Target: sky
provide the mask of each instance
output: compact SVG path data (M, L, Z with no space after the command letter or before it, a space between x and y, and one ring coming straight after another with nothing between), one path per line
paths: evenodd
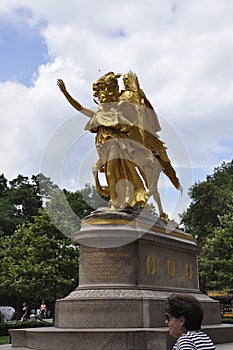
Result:
M27 0L1 0L0 7L0 144L0 172L10 181L20 174L30 177L42 172L61 187L74 191L84 187L85 183L94 183L91 169L97 157L94 144L95 135L83 130L88 119L74 110L65 99L56 84L57 77L63 79L69 92L86 107L96 110L92 95L92 83L108 71L124 74L131 70L137 74L141 87L156 111L162 128L158 135L165 143L170 158L183 187L183 195L179 193L164 176L160 176L159 189L165 210L171 218L178 220L178 214L186 210L190 202L187 191L194 183L205 180L206 176L213 173L215 167L232 160L233 136L233 2L229 0L123 0L116 1L46 0L35 1Z

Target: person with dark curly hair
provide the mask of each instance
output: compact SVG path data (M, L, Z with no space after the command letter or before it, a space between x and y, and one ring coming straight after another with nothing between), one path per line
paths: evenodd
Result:
M165 306L166 314L166 322L169 327L170 335L177 339L177 340L172 350L216 350L216 348L209 336L201 330L201 326L203 318L203 311L201 303L193 296L189 294L172 294L168 299Z

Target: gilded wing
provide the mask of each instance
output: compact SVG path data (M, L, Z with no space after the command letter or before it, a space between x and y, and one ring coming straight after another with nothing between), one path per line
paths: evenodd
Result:
M123 78L125 89L121 95L126 102L127 98L129 102L136 104L137 108L137 128L139 128L138 134L135 131L135 135L141 135L141 142L146 148L150 150L159 162L161 166L163 171L168 177L172 183L176 188L180 190L182 189L179 180L176 175L176 173L172 166L169 158L167 154L165 145L160 139L157 134L161 129L156 112L143 91L140 87L139 81L136 74L130 70Z

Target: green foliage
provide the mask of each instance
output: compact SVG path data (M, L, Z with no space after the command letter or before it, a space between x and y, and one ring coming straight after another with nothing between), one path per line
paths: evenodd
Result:
M79 252L78 247L71 238L80 228L81 219L99 206L107 206L107 202L100 197L94 186L87 184L83 190L72 192L61 190L48 178L41 174L31 176L31 180L27 177L20 175L8 183L4 175L0 175L0 248L1 269L0 280L0 294L7 296L14 295L16 299L24 298L29 302L39 302L43 299L53 303L58 298L63 297L76 287L78 283L78 258Z
M191 203L186 212L181 215L182 220L181 223L183 223L186 231L192 234L200 245L204 245L206 237L212 236L214 229L220 225L219 217L223 216L229 212L229 208L233 203L233 160L229 163L225 163L215 169L213 175L207 176L206 181L201 182L196 184L190 188L189 195L191 199Z
M32 321L28 320L30 321L20 322L9 322L11 323L5 322L0 324L0 335L8 335L9 333L8 331L11 329L31 328L48 327L52 327L54 324L52 322L42 321Z
M50 178L45 176L41 173L37 174L39 175L33 175L31 179L32 179L33 183L34 192L38 195L39 194L41 201L46 201L51 199L53 191L57 190L58 188L58 186L52 182Z
M15 206L7 196L3 196L1 197L0 198L0 237L5 235L9 235L13 233L20 221L17 216L17 210Z
M42 208L42 203L41 199L39 195L34 189L34 184L29 183L29 178L21 175L17 175L19 176L15 180L10 181L9 197L12 203L16 206L17 210L17 216L20 220L22 217L21 223L31 219L38 212L38 208Z
M9 195L9 188L7 184L7 179L2 175L4 174L0 175L0 236L2 236L6 234L10 234L14 231L16 227L19 222L17 218L17 209L15 204L11 199Z
M81 220L77 214L73 211L71 206L67 199L68 196L71 196L71 193L67 192L58 189L53 192L50 202L49 200L46 205L45 209L50 218L52 222L56 227L59 230L65 235L70 238L79 230L80 226ZM77 205L81 202L77 199Z
M200 257L200 274L201 280L205 282L206 288L219 290L224 289L233 290L233 215L232 217L233 209L232 205L229 209L229 214L219 217L220 226L214 229L214 233L211 237L207 238Z
M7 236L13 234L17 227L28 221L33 221L33 217L37 215L40 208L42 208L43 200L50 198L50 193L57 186L52 183L50 179L41 174L33 175L31 179L22 175L19 175L9 183L2 173L0 176L0 236Z
M87 185L86 183L84 189L81 189L80 192L82 196L84 201L86 202L88 206L92 208L92 210L96 210L97 208L104 207L108 207L108 202L109 198L104 197L99 194L95 187L96 186L91 185L88 183ZM82 213L84 214L82 217L86 216L88 214Z
M46 204L45 208L53 224L62 232L68 237L72 238L75 233L80 229L81 219L90 214L94 210L98 207L103 206L107 206L107 202L100 197L94 186L89 185L91 184L86 184L84 189L79 191L71 192L64 190L56 189L51 192L51 199Z
M195 236L197 242L202 248L199 258L200 286L201 290L205 292L210 289L233 289L233 160L229 163L224 163L219 167L215 169L212 175L207 176L206 180L200 183L196 183L190 190L189 194L192 200L190 206L182 216L182 222L185 226L185 230Z
M0 283L0 290L2 294L15 295L22 295L29 300L34 301L44 299L54 301L59 297L63 297L76 287L77 283L78 271L78 249L74 242L67 237L56 228L51 222L45 210L41 209L40 214L34 218L34 222L22 225L13 235L6 237L2 240L3 247L2 251Z
M222 323L225 324L233 324L233 318L224 318L223 320L222 318Z
M0 345L10 344L10 336L8 335L2 335L1 337L1 324L0 326Z
M68 202L75 214L81 219L90 214L90 213L98 208L103 207L107 207L108 205L108 201L102 197L100 196L95 187L89 184L86 184L84 188L79 191L73 192L64 191Z
M1 174L0 177L0 195L1 197L4 196L4 195L7 191L8 187L7 184L7 180L4 176L4 174Z

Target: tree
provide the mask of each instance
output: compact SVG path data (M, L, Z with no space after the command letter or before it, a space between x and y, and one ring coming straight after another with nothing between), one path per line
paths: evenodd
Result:
M15 228L18 223L18 221L16 217L17 215L17 209L10 199L9 196L9 188L7 184L7 179L2 175L4 174L0 175L0 237L4 235L8 232L10 233L14 232Z
M81 219L90 214L90 213L98 208L103 207L108 207L108 203L107 199L102 197L97 191L95 187L96 186L90 185L89 183L84 185L86 186L82 189L74 192L64 191L68 202L75 214Z
M58 298L63 297L75 288L78 282L78 255L79 251L76 244L57 229L51 222L45 210L41 209L40 214L35 218L33 223L24 224L11 236L5 237L2 241L3 248L2 251L0 285L1 294L13 295L21 295L32 301L40 301L43 299L54 302Z
M5 197L0 197L0 237L5 235L12 234L15 230L18 224L20 223L17 217L17 210L13 203L11 202L7 196L3 196Z
M0 236L9 235L13 234L17 227L28 221L33 221L33 217L37 215L40 208L42 208L44 202L50 199L52 191L58 187L51 182L50 178L44 176L43 174L33 175L30 180L27 176L19 175L14 179L8 182L2 173L0 176Z
M200 277L203 285L205 286L206 290L211 289L215 289L219 290L224 289L231 291L233 290L233 214L233 205L229 208L229 213L219 217L220 226L215 229L212 237L206 239L206 242L203 248L202 253L200 259Z
M4 175L5 174L1 174L0 177L0 197L4 196L8 188L7 184L7 180Z
M81 194L78 192L74 194L64 190L56 189L51 196L51 200L47 202L45 207L46 211L50 218L52 222L56 227L59 230L68 237L72 238L75 233L80 229L81 220L79 216L74 211L67 199L74 197L75 199L73 204L79 208L83 203L82 197L78 194ZM89 208L90 213L91 208Z
M102 200L93 186L87 184L83 190L72 192L61 190L42 174L32 176L31 182L27 177L20 175L7 186L7 181L4 176L0 177L0 191L3 184L0 199L0 217L1 221L0 230L3 226L3 233L0 237L0 255L1 263L0 286L0 294L4 296L14 296L18 299L25 298L29 301L38 302L43 299L54 302L58 298L63 297L76 287L78 283L78 247L71 238L80 228L81 219L99 206L107 206L106 201Z
M31 219L35 214L36 216L38 212L38 208L42 208L42 202L39 193L34 190L34 185L30 183L29 178L18 174L17 178L16 178L9 182L10 184L10 189L8 190L9 194L8 195L12 202L16 206L17 210L17 217L23 219L20 221L24 222Z
M197 242L203 248L199 256L200 288L204 293L209 289L217 288L218 289L233 289L233 272L232 267L233 259L232 255L233 249L233 174L233 161L223 164L215 169L212 175L207 176L206 181L197 183L191 188L189 193L192 201L188 209L181 217L186 231L191 233L195 237Z
M96 189L96 187L87 183L84 188L80 190L80 192L84 200L88 206L92 208L92 210L96 210L97 208L104 207L108 207L108 202L110 198L106 197L104 197L101 195L99 193ZM85 217L85 212L84 215Z
M192 234L200 245L204 245L206 237L210 237L213 235L214 229L220 225L219 218L228 212L228 207L233 204L233 160L229 163L224 163L219 167L215 168L212 175L207 176L206 181L194 184L189 191L189 195L192 201L186 212L181 215L182 220L181 221L184 225L186 231Z
M40 198L43 203L52 198L52 196L53 192L60 188L55 184L52 182L50 178L45 176L41 173L40 173L36 175L32 175L31 179L32 179L33 190L36 195L40 197Z
M55 226L62 232L67 236L71 238L80 228L82 218L88 215L99 206L107 205L107 202L102 199L99 195L94 186L89 185L91 184L86 184L84 189L78 191L72 192L65 190L56 189L51 192L51 199L46 202L45 208L50 218Z

